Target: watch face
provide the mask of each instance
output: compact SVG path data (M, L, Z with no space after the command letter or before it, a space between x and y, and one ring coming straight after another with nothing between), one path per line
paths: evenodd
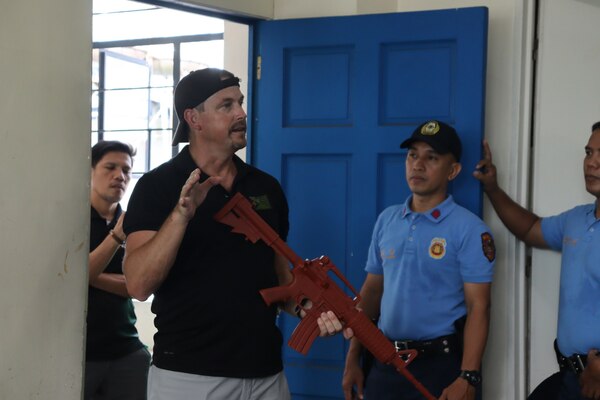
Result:
M478 386L481 382L481 376L479 372L477 371L466 371L462 370L460 375L463 379L467 380L467 382L473 386Z

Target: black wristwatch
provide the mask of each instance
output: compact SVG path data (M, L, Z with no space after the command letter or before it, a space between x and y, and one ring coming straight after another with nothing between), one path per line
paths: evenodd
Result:
M480 384L482 379L481 376L480 372L475 370L461 370L460 375L460 377L464 379L471 385L476 387Z

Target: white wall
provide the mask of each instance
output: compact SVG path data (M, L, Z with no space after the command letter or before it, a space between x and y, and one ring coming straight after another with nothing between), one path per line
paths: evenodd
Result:
M254 0L250 1L244 0L166 0L175 3L183 3L210 10L216 10L226 14L230 14L246 16L267 19L271 19L273 15L273 0Z
M0 261L1 268L0 306L0 399L81 399L81 388L84 334L84 308L87 292L86 278L89 226L90 131L91 33L91 2L74 0L3 1L0 17Z
M274 19L280 19L301 18L310 17L351 15L381 13L398 12L397 0L368 0L358 1L338 0L320 1L310 0L306 1L284 0L274 0Z

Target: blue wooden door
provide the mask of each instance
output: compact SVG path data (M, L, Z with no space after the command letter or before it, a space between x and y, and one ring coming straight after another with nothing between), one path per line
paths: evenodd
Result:
M484 100L487 30L487 8L468 8L436 11L258 22L253 31L253 76L251 82L252 99L249 162L279 178L289 199L291 225L288 243L302 258L314 258L326 253L358 290L363 282L367 248L376 216L388 205L403 202L409 193L404 176L405 152L398 146L423 121L435 118L449 123L457 129L463 141L463 171L451 189L459 203L480 215L482 198L478 182L469 174L480 158L484 123ZM284 350L285 368L294 399L342 399L341 380L347 343L340 337L317 339L306 358L286 346ZM284 315L279 322L286 341L299 320Z

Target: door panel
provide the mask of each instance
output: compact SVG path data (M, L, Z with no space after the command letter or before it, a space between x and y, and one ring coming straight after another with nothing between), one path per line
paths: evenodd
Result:
M487 8L469 8L437 11L258 22L254 29L254 54L260 57L260 78L254 73L253 86L250 162L281 180L290 205L290 226L289 245L303 258L314 258L326 253L358 291L364 279L364 266L372 229L377 215L388 205L404 202L409 193L404 176L405 151L398 146L423 121L436 118L452 124L460 134L463 142L463 164L465 170L453 185L452 190L457 202L481 215L481 193L478 182L470 176L470 170L480 158L483 123L485 69L487 35ZM340 337L317 339L306 358L286 347L284 351L286 373L295 399L342 398L341 379L347 343ZM299 320L282 315L279 324L287 340Z

